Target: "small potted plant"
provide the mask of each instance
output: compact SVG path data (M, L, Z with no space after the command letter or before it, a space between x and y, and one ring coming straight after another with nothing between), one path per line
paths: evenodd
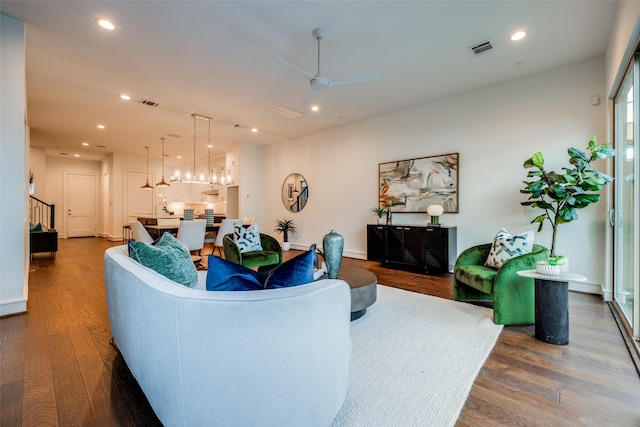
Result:
M283 251L287 251L290 249L289 234L296 234L297 230L292 220L288 219L284 219L276 221L276 226L274 229L275 232L283 235L283 239L282 246Z
M561 271L561 267L564 263L566 257L562 256L551 256L546 260L538 261L536 264L536 272L540 274L551 275L559 275Z
M384 224L385 220L384 218L387 213L387 209L382 207L377 206L379 207L374 207L370 209L370 213L377 216L377 223L380 225Z

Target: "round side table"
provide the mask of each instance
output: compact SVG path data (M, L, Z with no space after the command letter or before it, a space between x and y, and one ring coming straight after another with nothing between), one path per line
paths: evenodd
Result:
M558 275L544 275L536 272L536 270L523 270L516 273L523 277L533 278L535 282L535 338L544 342L557 345L567 345L569 341L568 285L568 281L586 281L586 277L572 273L561 273Z

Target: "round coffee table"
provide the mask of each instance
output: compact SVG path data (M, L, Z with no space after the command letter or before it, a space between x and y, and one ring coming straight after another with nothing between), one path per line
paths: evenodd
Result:
M377 277L372 273L365 269L357 267L343 267L339 269L338 278L348 283L351 289L351 321L361 317L365 314L367 307L371 306L376 301L377 295Z

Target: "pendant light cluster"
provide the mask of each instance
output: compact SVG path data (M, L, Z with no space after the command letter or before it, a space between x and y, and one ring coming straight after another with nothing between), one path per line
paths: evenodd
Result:
M192 172L188 172L185 174L185 178L181 178L180 171L176 170L175 174L171 178L171 182L177 182L201 184L206 184L229 185L231 182L231 178L228 174L225 178L222 168L220 181L218 183L218 178L216 172L211 169L211 123L214 118L193 113L193 167ZM208 177L201 173L198 180L196 173L196 136L197 130L196 123L197 119L207 120L208 124Z
M231 184L231 175L224 175L224 167L221 168L219 181L215 170L211 170L211 123L213 118L196 114L192 114L193 120L193 167L192 172L187 172L183 180L178 169L174 175L170 177L170 182L177 182L201 184L206 184L227 185ZM208 120L208 176L201 174L198 180L196 174L196 119ZM165 138L161 138L162 144L162 176L161 181L156 184L156 187L170 187L170 183L166 182L164 173L165 153ZM146 184L140 188L151 191L154 187L149 184L149 147L146 145Z
M146 151L146 183L140 188L146 190L153 190L154 187L150 185L148 180L149 174L149 147L145 145ZM165 181L164 172L164 144L165 138L161 138L162 144L162 178L160 182L156 183L156 187L168 187L171 185Z

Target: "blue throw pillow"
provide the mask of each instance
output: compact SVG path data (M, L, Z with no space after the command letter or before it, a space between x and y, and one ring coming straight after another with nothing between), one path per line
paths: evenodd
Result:
M130 257L141 264L174 281L188 287L194 287L197 283L198 279L197 270L186 247L168 232L161 236L159 240L152 245L147 243L132 241L129 245Z
M217 256L209 255L206 282L206 289L210 291L237 291L260 290L264 288L263 284L266 278L266 274L258 272L244 266L223 259Z
M293 258L283 263L270 272L264 284L264 289L271 289L296 286L312 282L314 281L314 265L316 258L315 250L316 246L314 243L308 251Z

